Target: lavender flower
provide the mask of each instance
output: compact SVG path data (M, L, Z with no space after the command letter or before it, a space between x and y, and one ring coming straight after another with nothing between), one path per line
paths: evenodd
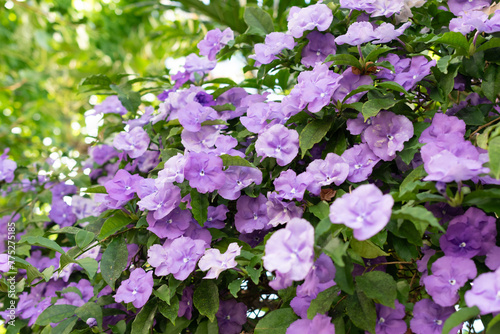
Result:
M298 81L298 85L295 86L291 93L291 95L299 94L301 104L307 104L307 107L310 112L315 113L319 112L324 106L330 104L332 96L335 91L340 85L340 76L336 73L330 70L326 64L316 64L312 71L305 71L299 74Z
M331 54L335 54L336 52L335 38L332 34L328 33L323 34L317 31L312 31L307 35L308 43L302 50L302 54L301 63L308 67L314 67L317 63L321 63L325 61L326 57ZM332 63L327 63L328 66Z
M147 221L149 225L147 229L155 234L160 238L175 239L183 235L190 225L189 223L192 219L191 211L187 210L182 210L177 207L164 217L160 219L154 219L154 212L149 212L147 216Z
M234 217L236 229L242 233L250 233L256 230L260 230L265 228L269 221L267 214L267 200L265 196L261 194L257 198L252 198L248 196L243 196L238 199L237 204L237 212Z
M368 22L355 22L349 26L347 33L336 38L336 44L340 45L347 44L355 46L363 44L371 41L377 38L377 36L374 32L372 24Z
M253 183L260 185L262 181L262 173L259 169L250 167L238 166L230 166L224 171L225 175L225 182L223 186L218 190L219 195L226 199L230 200L234 200L239 198L241 194L241 190L249 186Z
M72 208L62 200L52 202L51 209L49 213L49 218L53 221L58 224L62 227L72 226L77 220L76 215L72 212Z
M126 170L120 169L115 175L112 180L107 181L104 185L109 196L110 197L118 201L127 201L133 198L139 183L142 179L139 175L132 175L128 172Z
M118 114L123 115L127 114L127 110L122 104L118 97L119 96L113 95L106 97L106 99L99 105L94 106L95 114L101 114L114 113Z
M193 290L192 286L187 286L183 291L181 299L179 303L178 317L184 317L188 319L189 320L191 320L192 316L193 306Z
M374 184L366 184L358 187L351 193L346 194L336 200L330 207L330 220L335 224L343 224L353 229L355 238L359 240L366 240L373 236L382 230L388 223L392 213L392 208L394 201L391 195L384 195Z
M264 157L275 157L279 166L284 166L290 163L298 153L299 145L299 136L296 130L287 128L280 124L276 124L259 135L259 136L255 144L255 148L258 155Z
M288 18L288 30L293 37L298 38L302 37L303 33L308 30L312 30L316 28L320 31L324 31L328 29L333 20L333 12L324 4L315 4L302 9L294 6L290 10Z
M335 334L335 327L333 323L331 318L326 315L320 314L316 314L312 320L306 319L301 319L297 320L290 325L287 330L285 334Z
M206 152L215 145L217 139L220 135L220 132L215 127L209 126L203 126L200 131L194 132L183 130L181 137L181 142L184 146L187 151L194 152Z
M365 180L372 174L373 168L381 159L373 153L367 144L362 143L354 146L351 148L346 150L341 156L345 162L349 165L349 173L346 179L353 183L361 182Z
M146 273L142 268L137 268L130 274L130 278L122 282L115 295L114 298L116 302L123 302L128 303L132 302L135 308L139 308L146 304L153 290L153 274L152 270Z
M160 219L166 216L180 204L181 197L181 193L180 189L172 184L168 183L163 183L163 184L158 191L145 197L138 202L137 203L140 209L145 210L153 211L154 219Z
M464 137L466 129L466 125L464 121L459 119L454 116L449 116L445 114L440 113L436 113L433 118L431 125L420 134L419 141L421 143L436 143L443 142L443 146L448 140L448 138L453 137L453 140L462 141Z
M448 0L447 4L451 12L457 16L462 15L462 14L467 12L477 10L486 7L490 6L490 1L486 0Z
M113 146L118 150L122 150L134 159L139 157L146 152L150 141L149 135L141 127L137 127L128 132L121 132L114 138L113 142Z
M456 223L449 226L446 234L440 237L440 245L446 256L451 256L469 258L476 256L481 250L482 243L481 242L482 236L481 231L473 226L462 223Z
M212 30L208 31L203 40L199 42L197 46L200 51L200 55L206 56L210 61L214 61L218 52L230 41L234 39L234 35L233 31L229 28L227 28L223 31L217 28Z
M4 273L9 271L10 269L9 259L9 255L7 254L0 254L0 272L2 272Z
M405 321L402 319L406 316L405 311L405 307L397 300L395 300L395 309L385 306L376 303L377 319L376 328L375 332L378 334L405 334L407 330L407 326Z
M361 85L373 85L373 79L368 75L358 75L353 73L352 69L343 72L339 79L339 84L335 90L332 96L332 101L338 101L342 102L346 104L353 103L359 101L367 92L361 92L354 95L350 97L345 101L343 101L346 96Z
M268 200L266 204L267 208L267 215L270 220L269 221L268 226L272 226L275 227L281 224L285 224L289 222L292 218L301 218L303 213L303 209L299 207L293 202L285 202L279 199L278 193L272 192L274 193L268 192Z
M280 176L273 181L275 189L278 193L277 198L291 200L295 199L299 201L303 200L304 193L306 189L310 183L311 175L306 172L302 173L297 176L295 172L291 169L286 171L281 172Z
M479 275L473 282L472 289L465 293L465 301L468 307L477 306L480 310L482 314L496 313L500 312L500 270L497 269L495 272L490 272Z
M256 65L258 66L261 64L267 64L271 63L274 59L278 59L277 55L284 49L293 49L296 44L292 36L284 33L278 32L272 32L266 36L264 44L260 43L255 45L255 54L248 57L256 60Z
M233 268L237 266L237 262L235 260L236 256L240 255L241 247L236 242L229 244L226 252L222 254L220 252L218 249L207 249L202 257L199 261L198 265L201 270L205 271L209 270L207 274L204 278L207 279L217 279L222 271Z
M349 166L341 157L334 153L328 153L324 160L316 159L309 164L306 169L308 177L312 180L307 187L310 192L319 196L322 186L327 186L333 183L338 186L346 180L349 172Z
M207 215L207 220L203 225L204 227L209 228L214 228L221 229L225 227L225 224L226 216L229 211L229 209L223 204L220 205L216 207L212 206L208 206Z
M7 153L9 152L9 148L6 148L3 153L0 157L0 181L4 181L8 183L12 182L14 178L14 171L16 170L17 166L16 162L10 159L7 159Z
M442 307L434 302L430 299L423 299L414 304L413 317L410 322L410 329L416 334L441 334L443 326L445 322L451 314L455 313L455 308L451 306L449 307ZM453 333L457 333L461 326L460 325L450 330L449 334Z
M201 193L211 192L222 187L225 182L225 176L222 170L223 166L223 162L221 158L207 153L202 153L190 152L187 156L187 160L184 169L184 177L189 181L189 185L193 188L195 188Z
M237 334L241 332L243 324L245 324L247 320L246 314L248 309L244 303L239 303L234 299L229 300L221 300L219 303L219 309L216 314L219 330L220 333L231 334Z

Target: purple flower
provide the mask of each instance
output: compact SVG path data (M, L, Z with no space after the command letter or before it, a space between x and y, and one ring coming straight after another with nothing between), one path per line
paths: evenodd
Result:
M72 212L72 208L62 200L57 200L52 203L50 212L48 217L53 221L58 224L62 227L72 226L77 220L76 215Z
M413 317L410 322L410 329L416 334L441 334L443 326L445 322L451 314L455 313L455 308L451 306L449 307L442 307L434 302L430 299L423 299L414 304ZM461 326L461 325L451 329L449 333L457 333Z
M405 321L403 319L405 316L405 306L395 299L395 309L385 306L376 303L377 317L376 330L374 331L378 334L405 334L407 330L407 326Z
M295 172L291 169L286 171L281 172L280 176L273 181L273 183L278 194L276 197L279 199L296 200L300 201L303 199L304 193L310 182L311 176L306 172L302 173L297 176Z
M385 161L392 161L396 156L396 152L403 150L404 146L404 142L408 141L414 134L412 122L402 115L395 115L394 113L387 111L382 111L372 118L371 124L363 133L362 138L368 145L373 152L380 158Z
M266 235L270 232L270 229L267 229L267 226L266 229L260 230L256 230L250 233L241 233L238 239L246 243L251 247L254 248L260 244L264 239Z
M205 249L205 242L198 239L194 240L188 237L180 237L172 241L168 240L162 245L164 246L156 245L151 246L148 251L148 263L155 267L155 274L158 276L163 276L171 274L178 280L184 281L195 268L198 261L203 254Z
M365 180L372 174L373 168L381 159L373 153L367 144L362 143L354 146L351 148L346 150L342 155L343 160L349 165L349 173L346 179L353 183L361 182Z
M423 279L428 276L428 263L431 257L435 255L436 251L432 249L428 248L428 246L425 246L421 248L424 255L421 259L416 261L417 266L417 270L422 273L421 279L420 281L422 286L423 284Z
M160 238L164 238L173 239L177 238L183 235L185 231L189 228L192 217L190 210L182 210L177 207L172 211L164 217L160 219L154 219L154 212L149 212L147 216L147 221L149 225L147 229L155 234Z
M204 278L207 279L217 279L222 271L233 268L237 266L237 262L235 260L236 256L240 255L241 247L235 241L228 246L226 253L221 254L219 249L207 249L202 257L199 261L198 265L201 270L205 271L209 270L207 274Z
M219 303L219 309L216 314L219 330L220 333L229 334L237 334L241 332L242 326L246 323L247 319L246 315L247 311L247 306L243 303L238 303L234 298L229 300L221 300Z
M117 134L113 141L113 145L117 150L122 150L134 159L139 157L146 152L150 141L149 135L141 127L137 127L128 132L121 132Z
M216 61L211 61L207 58L198 56L193 53L186 57L186 61L184 67L187 73L189 73L189 78L192 82L196 81L195 73L201 77L203 77L210 71L216 67Z
M147 108L146 106L144 113L140 114L140 117L132 119L127 120L129 121L124 121L123 123L128 125L130 130L136 127L141 127L141 128L150 123L153 117L154 109L153 107L149 106Z
M315 113L320 111L325 106L330 104L332 96L335 91L340 85L340 75L330 70L326 64L316 64L312 71L305 71L298 75L298 85L295 86L290 95L299 95L301 104L307 104L308 111Z
M158 191L145 197L138 202L137 203L141 210L146 210L153 211L154 219L161 219L167 215L175 208L180 204L181 197L181 193L180 189L172 184L168 183L164 183Z
M250 105L247 110L247 116L240 117L241 124L249 131L255 133L259 133L268 126L267 120L271 118L271 105L266 103L261 102L257 102Z
M172 183L175 182L182 183L184 180L184 168L186 161L185 156L179 152L178 154L170 158L166 161L164 165L164 169L158 172L158 182Z
M295 202L285 202L278 198L278 194L274 192L272 193L268 192L268 200L266 204L267 208L267 214L270 219L268 225L275 227L281 224L285 224L289 222L292 218L301 218L303 213L303 209L295 204Z
M230 166L224 171L225 175L225 182L223 186L218 190L219 195L226 199L230 200L234 200L239 198L241 194L241 190L249 186L253 183L260 185L262 181L262 173L259 169L250 167L238 166Z
M384 22L378 27L374 30L374 34L379 38L371 43L376 44L387 43L395 39L404 33L404 31L412 24L409 22L403 24L400 28L396 29L392 24ZM389 1L394 3L394 0Z
M213 108L204 106L199 103L195 102L187 103L183 109L179 111L178 116L179 121L182 126L188 131L195 132L200 131L201 127L201 123L207 120L212 120L217 118L217 113Z
M331 54L335 54L336 52L335 38L332 34L328 33L323 34L317 31L312 31L307 35L308 43L302 50L302 54L301 63L308 67L314 67L316 63L320 63L324 62L327 56ZM327 63L328 65L332 63Z
M9 271L10 269L9 259L9 255L7 254L0 254L0 272L2 272L4 273Z
M419 140L420 143L430 143L443 142L443 146L448 140L448 138L452 137L458 141L462 141L464 137L466 129L466 125L464 121L459 119L454 116L449 116L445 114L440 113L436 113L433 118L431 125L421 133Z
M119 99L117 95L111 95L113 96L109 96L99 105L94 106L95 114L99 114L116 113L121 115L125 115L128 111L127 110L122 104Z
M466 258L460 258L448 256L444 256L435 261L431 267L432 275L427 276L423 280L426 290L436 303L442 306L451 306L458 302L459 299L458 290L465 285L468 280L476 277L477 271L474 261Z
M312 30L316 28L320 31L324 31L328 29L333 20L333 13L327 5L323 4L315 4L302 9L294 6L290 10L288 18L288 30L293 37L298 38L302 37L303 33L308 30Z
M278 32L272 32L266 36L264 44L260 43L255 45L255 54L248 57L256 60L256 65L258 66L261 64L267 64L271 63L275 59L279 58L275 56L278 54L284 49L293 49L296 44L292 36L284 33Z
M465 35L475 30L481 32L488 28L487 27L488 15L480 11L469 11L464 13L462 17L454 18L450 21L449 28L450 31L459 32Z
M451 12L457 16L462 14L463 13L480 9L486 7L490 6L490 1L486 0L448 0L447 4Z
M245 153L238 150L234 149L238 144L238 140L235 138L229 135L222 135L218 136L215 143L216 149L215 151L217 155L227 154L233 156L238 156L244 158L245 158Z
M91 157L98 165L102 165L118 155L118 153L112 146L106 145L96 145L98 146L91 147L89 148L88 152Z
M288 279L296 281L304 279L311 268L314 260L314 227L307 221L300 218L293 218L287 223L286 227L275 232L268 240L265 247L265 256L262 258L265 269L269 271L275 271L282 275L286 275Z
M336 199L330 208L330 220L335 224L343 224L353 229L355 238L359 240L366 240L378 233L386 226L390 219L392 212L392 207L394 203L392 196L388 194L384 195L374 184L366 184L358 187L353 191L344 195L340 198Z
M357 88L362 85L373 85L373 79L368 75L360 75L354 74L352 70L345 70L339 78L339 84L333 93L332 100L336 101L340 101L347 104L356 102L360 100L367 92L361 92L354 95L350 97L345 101L342 100L350 93Z
M77 192L77 188L76 186L63 183L58 183L58 184L51 188L52 196L52 200L54 201L58 201L63 200L63 197Z
M287 128L279 123L271 127L259 135L255 144L255 148L258 155L264 157L272 157L276 158L278 165L283 166L287 165L295 158L298 153L299 145L299 136L296 130Z
M488 20L486 22L484 30L486 33L490 33L499 32L500 30L500 23L498 19L500 15L500 10L496 10L493 16Z
M222 187L225 182L225 176L222 170L223 166L223 162L221 158L210 154L190 152L187 156L187 160L184 169L184 177L189 181L189 185L193 188L195 188L201 193L211 192Z
M212 206L208 206L207 220L203 225L204 227L209 228L214 228L221 229L225 227L225 224L226 216L229 211L229 209L223 204L220 205L216 207Z
M113 199L119 201L127 201L133 198L139 183L142 179L139 175L132 175L128 172L126 170L120 169L115 175L112 180L107 181L104 185L109 196Z
M481 240L482 238L481 231L473 226L462 223L456 223L449 226L446 234L440 237L440 245L446 256L462 257L467 258L471 258L475 256L480 252L482 244Z
M362 113L359 113L355 119L348 119L346 123L347 123L347 130L353 135L358 135L362 133L367 127L371 125L371 118L368 118L365 123L364 117Z
M316 314L312 320L306 319L301 319L297 320L290 325L286 331L286 334L335 334L335 326L331 321L332 319L326 315L322 314Z
M7 159L7 154L10 150L7 148L0 157L0 181L4 181L8 183L12 182L14 178L14 171L16 170L17 166L16 162L10 159Z
M416 56L409 59L407 58L400 58L396 55L390 54L385 57L380 58L379 61L389 61L395 66L395 73L393 73L387 69L381 69L379 73L377 73L377 77L397 82L407 90L412 89L417 83L431 73L431 67L436 66L436 60L428 61L426 57L422 56Z
M229 41L234 39L234 33L230 28L226 28L223 32L217 28L212 30L208 31L203 40L199 42L197 46L200 51L200 55L207 56L208 60L214 61L218 52L226 45L227 45Z
M139 308L146 304L153 290L153 274L152 270L147 273L141 268L137 268L130 274L130 278L122 282L115 295L114 298L116 302L123 302L128 303L132 302L135 308Z
M349 166L341 157L334 153L328 153L324 160L318 159L311 162L307 167L307 174L311 181L307 188L310 192L319 196L322 186L327 186L333 183L338 186L345 181L349 172Z
M369 12L371 17L375 17L382 16L389 17L396 13L400 12L406 0L376 0L374 1L370 1L372 8Z
M189 321L192 317L193 305L193 290L192 286L187 286L183 291L181 299L179 303L178 317L184 317L188 319Z
M494 246L493 246L487 254L486 257L485 263L489 269L494 270L500 268L500 247Z
M267 200L265 196L260 193L258 197L254 198L247 196L241 196L237 202L237 212L234 217L236 229L241 233L250 233L256 230L260 230L265 228L269 221L267 214Z
M371 41L377 38L377 36L374 32L372 23L367 22L355 22L350 25L346 34L337 37L335 41L337 45L347 44L355 46L363 44Z
M479 275L473 282L472 289L465 293L465 301L468 307L477 306L480 310L482 314L496 313L500 312L500 270L497 269L495 272L490 272Z
M191 132L184 129L181 134L181 142L184 146L187 151L194 152L208 152L215 144L217 139L220 135L220 131L214 127L210 126L203 126L200 131L196 132Z

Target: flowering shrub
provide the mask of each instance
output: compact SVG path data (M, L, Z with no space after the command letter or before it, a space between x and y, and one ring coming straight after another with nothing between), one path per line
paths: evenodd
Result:
M183 70L164 79L166 89L152 105L141 106L140 96L149 89L133 90L140 77L120 84L101 74L88 78L81 84L101 92L116 91L94 110L105 118L100 134L76 177L64 180L57 173L31 174L8 157L8 148L0 158L0 179L5 196L22 195L26 204L13 212L3 212L0 225L9 237L0 246L0 272L4 310L1 314L11 332L64 333L242 333L407 333L456 333L464 323L478 320L493 333L498 330L500 306L500 249L497 245L497 217L500 212L500 107L500 38L494 36L500 31L498 6L487 1L358 1L340 0L289 8L286 32L275 32L272 16L262 8L249 6L243 14L249 30L237 35L230 28L210 30L198 45L201 56L189 55ZM208 79L218 60L251 47L256 51L245 70L255 75L238 84L228 79ZM14 277L15 291L9 290Z

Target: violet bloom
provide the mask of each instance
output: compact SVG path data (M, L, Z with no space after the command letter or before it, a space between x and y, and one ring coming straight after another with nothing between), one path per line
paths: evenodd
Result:
M194 152L208 152L215 144L217 139L220 135L220 131L214 127L210 126L203 126L200 131L195 132L191 132L184 129L181 134L181 142L187 151Z
M477 306L480 310L481 314L497 313L500 312L500 270L497 269L495 272L490 272L479 275L473 282L472 289L465 293L465 301L468 307Z
M201 193L213 192L214 190L219 189L225 184L225 176L223 170L223 162L221 158L207 153L202 153L190 152L187 156L187 160L184 169L184 177L189 181L189 185L193 188L195 188Z
M162 245L154 245L149 248L148 253L148 263L156 268L155 273L158 276L163 276L171 274L178 280L184 281L195 268L198 261L203 254L205 249L205 242L202 240L194 240L188 237L180 237L172 241L168 240Z
M233 268L237 266L237 262L235 261L235 257L240 255L241 247L235 241L228 246L226 253L221 254L219 249L207 249L204 254L201 258L198 263L199 268L203 271L209 270L207 274L203 279L217 279L222 271Z
M114 113L118 114L123 115L127 114L127 110L122 104L118 97L119 96L113 95L109 96L99 105L94 106L95 114L101 114Z
M221 229L225 227L225 224L226 216L229 211L229 209L223 204L220 205L216 207L212 206L208 206L207 221L202 225L207 228L212 228Z
M158 182L173 183L173 182L182 183L184 180L184 168L186 161L185 156L179 152L178 154L170 158L166 161L164 165L164 169L158 172Z
M227 154L233 156L238 156L242 158L245 158L245 153L240 151L236 149L234 149L238 144L238 140L235 138L229 135L221 135L216 139L215 146L216 146L216 150L215 151L217 155Z
M189 228L189 223L192 218L191 212L188 210L182 210L177 207L164 217L160 219L154 219L154 212L149 212L147 216L147 221L149 225L147 229L152 232L160 238L164 238L173 239L177 238L183 235L185 231Z
M454 306L446 307L442 307L434 302L430 299L423 299L414 304L413 317L410 321L410 327L414 334L441 334L445 322L449 317L452 314L456 312ZM457 333L461 327L460 325L452 329L449 333Z
M500 268L500 247L494 246L493 246L487 254L486 257L485 263L489 269L494 270Z
M188 319L189 320L191 320L192 316L193 306L193 290L192 286L187 286L183 291L182 296L179 302L179 308L177 316L180 317L184 317Z
M76 216L73 212L71 207L62 200L59 200L52 203L50 212L48 217L53 221L58 224L62 227L72 226L77 220Z
M490 6L490 1L486 0L448 0L447 4L451 12L457 16L461 15L466 12L477 10L482 8Z
M9 271L10 269L9 259L9 255L7 254L0 254L0 272L2 272L4 273Z
M389 17L401 11L405 1L403 0L374 0L376 1L371 1L371 5L373 9L369 12L371 17L377 17L382 16Z
M387 69L381 69L379 73L377 73L377 77L397 82L407 90L411 89L421 80L431 73L431 67L436 66L436 60L428 61L425 56L417 56L410 58L400 58L396 55L390 54L385 57L380 58L379 61L389 61L395 66L395 73L393 73Z
M208 31L203 40L199 42L197 46L200 51L200 55L206 56L210 61L214 61L218 52L230 41L234 39L234 35L233 31L229 28L227 28L223 31L217 28L212 30Z
M398 300L395 300L395 309L382 305L376 303L377 319L376 328L375 332L378 334L405 334L407 330L407 326L405 321L403 319L405 316L405 306L401 304Z
M328 29L333 20L333 13L327 5L323 4L315 4L305 8L291 7L288 18L288 30L293 37L298 38L302 37L303 33L308 30L312 30L316 28L319 31L324 31Z
M224 198L230 200L234 200L239 198L241 194L241 190L249 186L253 183L260 185L262 181L262 173L259 169L250 167L238 166L230 166L224 171L225 177L225 182L223 186L218 190L219 195Z
M69 195L73 194L77 192L77 188L76 186L63 183L60 183L51 188L52 196L52 200L54 201L63 200L63 197Z
M256 198L252 198L248 196L243 196L238 199L237 204L237 212L234 217L236 229L241 233L250 233L256 230L260 230L265 228L269 221L267 214L267 208L266 204L267 200L265 196L261 194Z
M374 30L374 34L377 36L377 40L372 41L372 44L378 44L387 43L395 39L404 33L404 31L412 24L409 22L403 24L400 28L396 29L392 24L384 22L378 27ZM394 0L389 1L394 2Z
M98 165L102 165L118 155L118 153L112 146L106 145L96 145L98 146L91 147L89 148L88 152L90 156Z
M467 258L471 258L477 255L481 250L482 243L481 240L482 238L481 231L473 226L462 223L456 223L448 227L446 234L442 235L440 239L440 246L446 256L450 256Z
M362 138L368 145L375 155L385 161L392 161L396 156L396 152L404 150L404 142L408 141L414 134L412 122L402 115L397 115L388 111L382 111L374 117L372 117L371 124L363 133Z
M477 273L476 265L471 259L454 257L448 256L444 256L435 261L431 267L432 274L424 278L423 282L426 288L426 290L436 303L442 306L451 306L458 302L459 299L458 290L465 285L468 280L476 277Z
M273 182L275 189L278 193L277 198L282 199L293 200L295 199L299 201L303 200L304 193L306 189L310 183L311 176L306 172L301 173L297 176L293 170L290 169L285 171L281 172L280 176L276 178Z
M285 228L277 231L268 239L265 248L265 256L262 258L265 269L269 271L275 271L280 274L285 275L291 280L298 281L304 279L313 265L314 257L314 228L308 221L301 218L294 218L288 222Z
M116 302L123 302L128 303L132 302L135 308L139 308L146 304L153 290L153 274L152 270L146 273L142 268L137 268L130 274L130 278L122 282L115 295L114 298Z
M316 314L312 320L306 319L301 319L297 320L290 325L286 331L286 334L335 334L335 327L333 323L331 318L326 315L322 314Z
M483 32L487 28L486 24L488 20L488 15L480 11L471 11L463 14L463 16L456 18L454 18L450 21L449 28L450 31L459 32L465 35L475 30L479 32Z
M366 120L366 122L365 123L364 117L362 113L359 113L355 119L348 119L346 123L347 125L347 130L353 135L358 135L362 133L367 127L371 125L371 117Z
M219 305L219 309L216 315L219 329L219 333L230 334L237 334L241 332L242 326L246 323L247 319L246 315L247 311L247 306L243 303L238 303L234 298L229 300L220 300Z
M210 71L216 67L216 61L211 61L207 58L198 56L193 53L186 57L186 59L184 67L187 73L189 73L189 78L192 82L196 81L195 73L201 77L203 77Z
M143 178L138 175L132 175L128 172L126 170L120 169L115 175L112 180L107 181L104 185L109 196L113 199L119 201L127 201L133 198L139 183Z
M153 117L154 109L152 106L148 106L147 108L146 106L144 113L138 115L141 115L137 118L131 119L123 122L123 123L128 125L130 130L136 127L141 127L141 128L150 123Z
M133 159L137 158L146 152L146 151L150 142L149 136L145 130L140 127L136 127L129 132L124 131L117 134L113 141L113 145L117 150L122 150L129 155Z
M338 186L345 181L349 173L349 166L341 157L334 153L328 153L324 160L318 159L311 162L306 168L307 174L311 181L307 188L310 192L319 196L322 186L327 186L333 183Z
M350 193L345 194L340 198L336 199L330 208L330 219L333 224L343 224L353 229L354 237L359 240L366 240L380 232L387 224L391 217L394 200L390 194L384 195L381 190L372 184L365 184L358 187Z
M271 127L259 135L255 144L255 148L258 155L264 157L271 157L276 158L277 164L281 166L284 166L288 164L295 158L298 153L299 147L299 136L296 130L287 128L279 123Z
M372 172L374 167L380 160L380 158L374 154L367 144L362 143L354 146L351 148L346 150L341 156L345 162L349 165L349 173L346 179L354 183L361 182L368 179Z
M279 199L278 193L272 192L274 193L268 192L268 202L266 203L267 209L267 215L270 220L269 221L268 226L272 226L275 227L279 225L288 223L291 219L296 218L301 218L303 213L303 209L295 204L295 202L285 202Z
M337 37L335 41L337 45L347 44L351 45L356 46L366 43L378 38L373 29L373 25L368 22L355 22L350 25L346 34Z
M373 85L373 80L370 75L360 75L353 73L352 69L343 72L339 79L339 86L335 90L332 96L332 101L340 101L346 104L353 103L358 101L368 92L361 92L354 95L350 97L345 101L343 101L346 96L354 90L363 85Z
M428 248L428 246L425 246L421 248L424 256L419 260L416 261L417 266L417 270L422 273L421 279L420 282L422 286L423 284L423 279L428 276L428 263L431 257L435 255L436 251L432 249Z
M247 115L240 117L241 124L249 131L255 133L259 133L268 126L267 120L271 118L271 105L267 103L258 102L250 105L247 110Z
M301 63L308 67L314 67L316 63L320 63L324 62L328 55L336 53L335 39L333 35L329 33L323 34L317 31L312 31L307 35L308 43L302 50L302 54ZM327 63L328 65L332 63Z
M256 230L250 233L241 233L238 239L246 243L251 247L254 248L264 241L265 236L271 231L266 226L266 229L260 230Z
M137 203L141 210L146 210L153 211L153 215L156 220L161 219L167 215L175 208L180 204L181 197L181 193L180 189L176 186L172 184L168 183L164 183L157 192L154 193L145 197L138 202Z
M264 44L260 43L255 45L255 54L248 57L255 60L258 67L261 64L267 64L271 63L274 59L278 59L277 55L284 49L288 49L292 50L296 44L292 36L281 32L272 32L266 36Z
M13 181L14 177L14 171L16 170L17 166L16 162L10 159L7 159L7 153L9 152L9 148L6 148L3 153L0 157L0 181L5 181L6 183L10 183Z
M300 97L301 103L307 104L308 110L313 113L319 112L323 107L330 104L332 96L335 91L340 85L340 75L330 70L326 64L316 64L312 71L305 71L299 74L298 81L298 85L295 86L291 93L293 95L298 94Z
M454 116L449 116L445 114L440 113L436 113L433 118L431 125L420 134L419 141L421 143L433 143L440 142L447 143L448 138L453 137L454 140L459 141L463 141L466 130L466 125L464 121Z
M187 131L196 132L200 130L202 122L208 120L212 120L217 118L217 112L212 108L203 106L199 103L195 102L191 102L186 104L182 110L178 114L178 119L180 123Z

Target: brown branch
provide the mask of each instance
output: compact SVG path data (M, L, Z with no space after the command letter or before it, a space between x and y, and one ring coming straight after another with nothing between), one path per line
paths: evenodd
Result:
M496 121L500 120L500 117L497 118L481 126L477 129L469 136L469 140L471 140L473 136L483 129L496 122Z

